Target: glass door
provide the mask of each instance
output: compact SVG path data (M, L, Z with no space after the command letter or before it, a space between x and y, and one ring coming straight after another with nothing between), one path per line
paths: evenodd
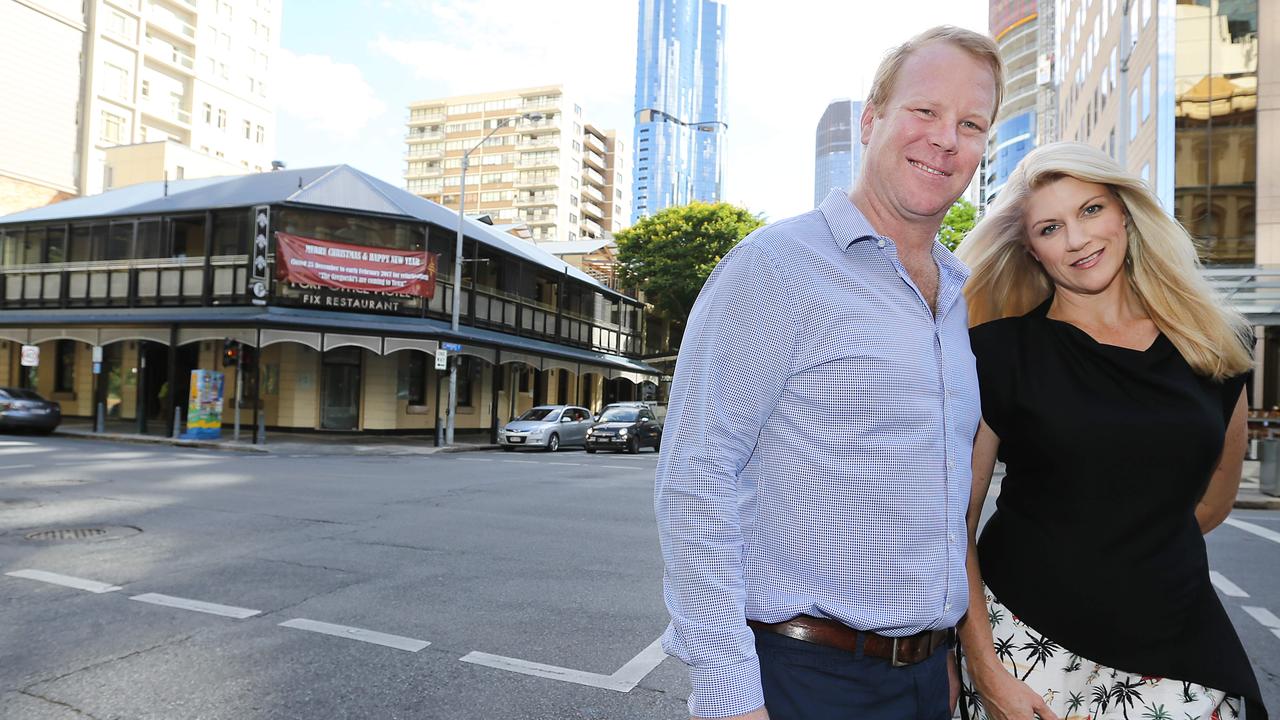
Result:
M333 430L357 430L359 422L360 384L360 350L356 348L343 348L325 353L322 367L321 428Z

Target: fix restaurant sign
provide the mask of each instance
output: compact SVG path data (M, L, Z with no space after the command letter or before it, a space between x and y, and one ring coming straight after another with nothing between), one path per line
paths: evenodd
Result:
M350 291L417 296L429 299L434 296L439 254L369 247L304 237L276 231L277 249L277 274L279 280L295 285L316 286Z

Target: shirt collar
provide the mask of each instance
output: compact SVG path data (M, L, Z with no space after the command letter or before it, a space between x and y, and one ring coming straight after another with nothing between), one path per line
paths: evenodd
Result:
M855 243L864 240L883 240L891 245L893 239L879 235L866 217L854 204L846 191L839 189L832 189L819 207L832 233L834 241L841 250L846 250ZM931 253L944 273L949 275L951 281L958 285L963 285L970 275L970 269L944 246L935 239Z
M846 191L839 189L832 189L819 207L832 233L835 242L841 250L847 250L853 243L867 239L876 239L880 237L861 211L855 206Z

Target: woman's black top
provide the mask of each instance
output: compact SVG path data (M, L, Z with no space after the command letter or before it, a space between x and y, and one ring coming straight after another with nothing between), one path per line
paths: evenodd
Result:
M1250 720L1266 717L1256 678L1238 637L1210 581L1206 545L1193 512L1220 460L1227 425L1245 384L1245 374L1219 383L1195 373L1163 333L1144 352L1100 343L1075 326L1046 317L1052 298L1025 316L988 322L970 331L979 376L983 418L1000 439L998 457L1007 466L995 512L981 533L977 548L983 578L997 599L1028 625L1074 654L1122 671L1193 682L1245 698Z

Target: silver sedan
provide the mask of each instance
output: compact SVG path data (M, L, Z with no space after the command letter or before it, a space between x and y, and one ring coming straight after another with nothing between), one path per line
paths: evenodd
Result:
M561 405L544 405L532 408L516 419L506 424L499 433L499 443L505 451L512 451L519 447L534 447L553 452L566 445L585 446L587 430L595 423L592 413L584 407Z

